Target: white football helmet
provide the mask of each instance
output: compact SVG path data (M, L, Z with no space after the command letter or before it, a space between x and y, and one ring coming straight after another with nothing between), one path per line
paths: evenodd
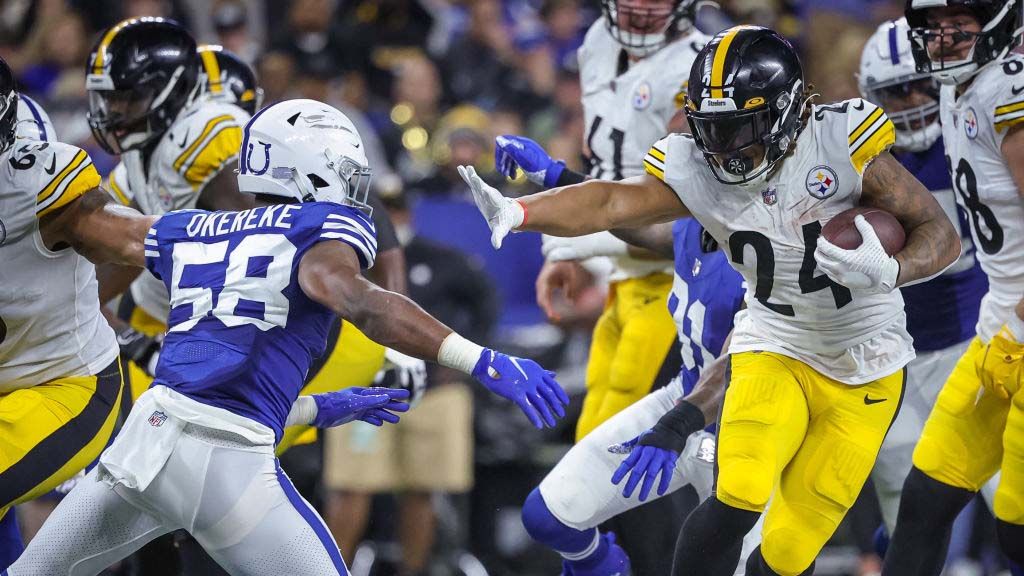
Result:
M257 112L245 127L239 158L238 181L240 192L281 196L305 202L318 201L350 205L370 213L367 201L371 172L365 155L362 141L354 125L342 112L327 104L309 99L296 99L273 104Z
M23 93L19 95L17 114L16 137L44 141L57 141L55 130L47 112L37 103Z
M883 108L893 123L896 130L896 147L904 150L917 152L929 149L941 135L941 127L939 123L938 83L928 72L918 72L912 52L909 37L909 26L904 18L883 23L869 39L862 52L858 81L863 98ZM895 99L903 99L915 92L928 96L926 103L896 111L893 105Z

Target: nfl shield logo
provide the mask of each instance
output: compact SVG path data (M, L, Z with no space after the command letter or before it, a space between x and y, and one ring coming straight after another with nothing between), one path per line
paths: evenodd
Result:
M149 424L154 427L160 427L167 419L167 415L161 411L155 411L149 416L148 420Z
M775 205L777 201L776 187L772 186L762 191L762 197L765 205L770 206Z

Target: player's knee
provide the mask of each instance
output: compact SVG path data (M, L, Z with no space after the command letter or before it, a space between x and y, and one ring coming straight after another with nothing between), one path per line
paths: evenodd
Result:
M768 564L763 555L762 547L758 546L748 558L746 565L746 572L747 576L778 576L784 574L788 575L788 572L780 572ZM814 561L802 571L798 573L800 576L813 574Z
M897 523L897 526L903 525L914 531L929 531L942 530L952 522L966 503L973 497L974 492L945 484L929 476L915 466L908 475L904 484Z
M771 468L756 460L742 457L735 458L720 458L719 462L720 466L716 492L718 499L732 507L759 512L763 511L770 497L774 487L774 480L769 471Z
M1004 479L996 491L993 506L996 518L1003 522L1015 525L1024 525L1024 486L1013 487ZM1018 542L1024 543L1024 539Z
M535 488L529 495L524 503L522 511L522 522L529 535L535 540L557 551L567 553L574 553L583 550L592 543L596 529L580 530L568 526L553 514L544 500L539 488Z
M766 535L761 548L764 562L770 570L766 574L777 574L783 576L795 576L811 573L811 567L823 544L813 533L808 531L806 526L794 526L781 528L773 532L770 537Z

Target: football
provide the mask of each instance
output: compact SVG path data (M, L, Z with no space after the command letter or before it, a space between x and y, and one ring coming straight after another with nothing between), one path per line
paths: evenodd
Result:
M871 225L886 251L890 256L896 254L904 247L906 238L904 229L900 223L892 214L878 208L856 207L841 212L828 221L822 230L822 235L833 244L844 249L855 249L861 244L862 238L854 223L855 216L863 215Z

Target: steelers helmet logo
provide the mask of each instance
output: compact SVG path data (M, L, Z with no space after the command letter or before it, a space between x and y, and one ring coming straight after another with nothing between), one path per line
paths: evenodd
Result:
M834 194L838 189L838 177L835 171L828 166L824 165L820 165L811 169L808 174L805 183L808 193L812 196L819 199L824 199Z

